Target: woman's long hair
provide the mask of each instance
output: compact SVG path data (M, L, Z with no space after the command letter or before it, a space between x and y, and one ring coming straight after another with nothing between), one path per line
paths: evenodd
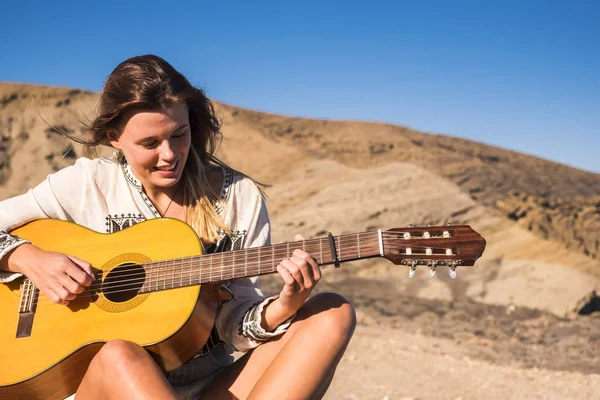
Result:
M222 230L228 231L215 209L215 203L220 201L218 194L212 191L205 169L208 164L226 165L213 154L222 137L220 130L221 124L215 115L214 106L202 90L191 85L188 80L165 60L155 55L144 55L130 58L119 64L107 78L102 90L98 105L97 116L88 126L92 138L87 140L67 135L72 139L86 146L89 154L93 156L98 145L110 146L109 134L121 135L124 113L131 109L154 110L168 108L175 104L184 103L188 106L191 135L191 145L187 161L181 179L183 186L183 198L186 222L195 230L204 243L211 243L218 239Z

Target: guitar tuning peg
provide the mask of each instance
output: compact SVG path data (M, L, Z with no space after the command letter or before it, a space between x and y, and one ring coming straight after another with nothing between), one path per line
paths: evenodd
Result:
M431 227L434 225L432 223L428 223L427 226L427 227Z
M429 275L430 279L433 279L434 277L435 276L437 263L434 261L433 261L429 263Z
M435 275L436 271L435 267L430 267L429 271L429 275L430 279L433 279Z
M408 277L411 278L414 276L416 271L416 267L411 267L409 270Z
M456 271L456 267L450 267L448 271L451 279L456 279L457 275Z
M415 226L412 224L408 224L409 229L410 228L413 228Z
M410 267L408 275L409 278L412 278L414 275L416 271L416 266L417 264L415 260L411 261L410 265L409 265Z
M448 269L449 275L451 279L456 279L457 275L456 271L457 265L456 261L452 261L448 266Z
M447 226L451 226L454 225L450 222L447 222L446 225Z

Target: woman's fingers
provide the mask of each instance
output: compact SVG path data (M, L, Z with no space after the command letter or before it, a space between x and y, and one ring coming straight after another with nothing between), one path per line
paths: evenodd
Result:
M291 258L287 260L283 260L280 264L283 268L285 268L292 277L300 289L303 289L305 281L304 276L298 265L293 262Z
M74 299L88 287L92 284L93 278L88 272L92 272L90 264L75 257L67 256L61 254L55 266L54 272L52 273L55 279L52 288L54 295L53 301L60 304L68 304L70 300Z
M294 278L288 270L283 266L283 262L277 266L277 270L284 281L286 287L290 287L294 292L296 289L296 282Z
M315 259L306 252L298 249L293 252L293 255L304 259L310 266L311 274L314 279L315 283L321 279L321 273L320 268L317 263ZM306 239L300 234L296 234L294 239L297 241L303 241Z
M67 256L72 262L76 266L83 272L86 274L82 281L81 279L77 279L78 282L85 285L85 286L89 286L95 279L93 271L91 264L85 261L73 256Z
M70 279L76 283L78 287L79 293L85 289L85 287L89 287L92 282L92 277L77 264L71 262L67 267L65 272L70 278Z
M321 277L321 272L319 267L315 259L306 252L302 250L296 249L293 253L292 259L294 259L296 264L298 265L306 276L310 276L310 280L315 283L319 281Z
M74 299L76 296L67 289L60 283L60 282L56 281L49 287L50 291L46 295L54 302L58 304L62 304L64 305L68 304L70 300Z
M280 267L286 271L288 275L292 277L297 285L299 290L312 289L317 283L321 276L320 270L315 260L306 253L300 250L295 250L291 258L287 260L284 260L280 263Z

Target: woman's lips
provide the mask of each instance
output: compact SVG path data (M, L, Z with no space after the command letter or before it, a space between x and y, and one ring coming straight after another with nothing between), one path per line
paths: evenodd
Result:
M164 177L175 175L178 169L179 163L179 161L177 161L172 169L170 170L158 169L160 168L155 167L155 172Z

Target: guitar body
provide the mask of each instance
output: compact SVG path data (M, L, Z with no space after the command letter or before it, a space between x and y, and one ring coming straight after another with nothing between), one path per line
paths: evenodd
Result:
M33 314L32 324L28 334L17 337L22 295L20 288L23 278L8 284L0 284L0 398L63 398L75 392L91 360L106 341L117 339L128 340L144 346L164 370L171 370L191 359L207 340L213 325L219 299L219 288L213 285L193 286L130 296L131 298L108 299L102 292L93 296L85 292L67 306L56 304L40 293ZM103 281L118 266L197 255L202 254L201 245L194 231L186 223L171 219L157 219L146 221L114 234L101 234L72 223L54 220L37 220L18 229L11 234L28 240L42 249L72 255L89 262L95 269L102 270Z

